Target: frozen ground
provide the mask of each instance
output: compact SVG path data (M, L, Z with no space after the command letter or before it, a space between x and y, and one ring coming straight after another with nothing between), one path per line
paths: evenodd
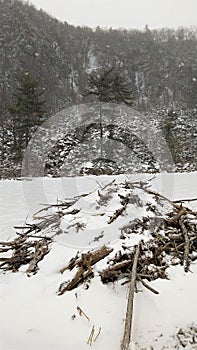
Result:
M0 279L0 309L1 313L0 330L0 349L5 350L61 350L65 349L84 350L88 348L87 341L93 325L96 333L101 329L101 333L91 347L97 350L119 350L123 331L128 289L127 285L122 286L117 283L110 285L102 285L98 276L92 281L88 290L81 286L76 290L68 292L61 296L56 293L60 284L65 281L65 276L59 274L59 269L64 266L76 253L80 246L84 246L85 242L79 237L79 242L62 241L57 239L51 251L39 265L40 269L38 273L28 278L23 268L17 273L1 272ZM168 270L171 280L156 280L150 284L159 291L159 295L153 294L139 284L138 289L140 290L135 296L132 342L132 349L187 349L197 349L196 341L197 309L196 297L197 283L197 263L191 265L191 272L186 274L181 266L173 267ZM53 179L47 178L28 180L0 181L0 199L1 241L10 239L15 237L14 225L19 226L27 219L29 223L33 214L41 208L39 204L56 203L58 199L69 197L96 190L113 180L114 177L105 176L99 177L89 177ZM150 180L151 188L165 195L171 199L197 198L197 173L185 174L164 174L155 176L145 175L128 176L132 180ZM77 305L89 316L89 321L77 312ZM186 204L197 210L197 200ZM115 181L123 181L126 176L117 176ZM182 327L184 335L174 336ZM193 324L193 328L187 328Z

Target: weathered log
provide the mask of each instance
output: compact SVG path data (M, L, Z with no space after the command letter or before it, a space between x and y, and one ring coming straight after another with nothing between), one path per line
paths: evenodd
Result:
M131 279L129 287L128 301L127 306L126 317L125 322L124 333L123 338L121 344L121 350L128 350L131 338L132 316L133 318L133 308L134 296L136 279L137 269L137 265L140 251L140 247L141 243L139 243L136 249L134 256L133 264L132 268Z
M184 237L185 241L184 248L184 254L183 259L184 271L187 272L188 272L189 268L189 255L190 245L190 241L189 239L187 230L184 224L181 220L179 220L179 224L182 230Z
M128 268L132 265L132 261L130 260L125 260L127 261L120 262L113 265L101 272L100 273L101 280L103 283L107 283L113 281L118 278L118 275L121 274L122 270L126 270Z

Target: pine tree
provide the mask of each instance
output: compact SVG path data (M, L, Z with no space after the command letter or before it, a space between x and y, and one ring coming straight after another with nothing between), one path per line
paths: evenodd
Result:
M111 67L112 68L105 69L99 74L94 73L89 76L88 87L86 96L91 95L95 95L100 102L105 102L122 104L123 103L128 106L132 106L133 102L132 90L128 82L125 77L121 75L119 71ZM103 136L102 113L102 107L100 107L100 121L99 125L100 129L100 158L103 159Z
M87 95L93 95L97 96L97 97L100 102L123 103L130 107L133 103L132 89L130 85L124 76L123 77L117 69L116 71L113 67L109 69L105 69L99 74L92 73L89 77Z
M45 102L42 98L43 93L44 92L40 91L38 82L28 73L25 73L19 83L19 85L14 95L16 103L9 110L12 116L13 134L14 142L14 151L16 155L17 160L21 160L22 156L23 150L27 145L34 129L42 123L45 112Z

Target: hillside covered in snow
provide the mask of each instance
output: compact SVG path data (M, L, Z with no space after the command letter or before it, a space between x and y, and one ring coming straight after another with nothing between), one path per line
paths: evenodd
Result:
M20 85L21 76L28 73L37 82L46 104L43 118L45 122L58 113L63 113L73 106L99 102L96 96L87 94L89 78L92 73L98 73L110 67L114 67L129 83L133 102L132 106L136 113L141 113L148 123L156 125L154 133L161 131L167 143L175 165L173 171L195 171L196 167L197 141L196 143L197 117L196 93L197 85L197 32L196 28L161 29L155 30L147 27L142 31L133 29L129 30L105 29L98 27L94 30L87 27L76 27L66 22L62 23L28 3L17 0L0 0L0 37L0 54L2 59L0 65L0 178L9 178L21 176L21 158L17 159L17 137L16 114L12 114L11 110L16 102L16 93ZM99 127L98 123L84 128L75 128L64 133L47 153L45 174L53 176L78 174L118 174L126 171L121 156L116 165L111 158L109 164L102 164L97 156L95 161L88 168L83 164L64 173L62 167L66 168L70 159L78 156L79 152L86 144L94 141L93 150L99 142ZM120 150L132 144L132 151L135 157L140 158L140 166L133 165L133 172L158 171L158 165L152 160L141 142L136 139L136 135L130 134L121 126L125 121L119 120L118 125L112 125L104 130L105 141L105 148L113 140L119 142ZM28 127L29 138L34 136L35 128ZM35 111L29 117L29 124L34 123ZM26 147L23 140L19 140L23 154ZM19 139L23 136L19 130Z

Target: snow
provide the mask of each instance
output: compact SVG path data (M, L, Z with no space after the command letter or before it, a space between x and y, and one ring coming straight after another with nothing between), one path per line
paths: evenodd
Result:
M1 241L15 238L14 226L20 226L26 221L31 222L33 214L42 208L40 204L52 204L63 199L91 192L87 200L83 198L76 205L83 209L80 219L82 223L87 222L87 237L82 230L77 234L73 231L68 235L58 235L49 254L39 264L40 269L36 275L27 278L24 266L18 273L0 272L0 308L1 312L0 345L1 350L61 350L65 349L84 350L88 348L87 341L94 324L96 336L101 326L101 333L91 347L97 350L113 349L119 350L123 332L128 290L128 285L121 286L119 282L107 286L102 284L97 274L87 290L82 286L61 296L56 295L60 284L70 277L71 272L66 272L62 275L58 272L81 248L88 249L106 243L105 239L94 243L94 238L107 228L106 221L110 214L114 209L119 207L118 198L114 197L106 206L107 216L97 217L93 215L95 211L95 200L98 196L98 190L116 178L117 185L125 180L140 181L149 181L152 189L161 193L171 199L197 198L197 172L191 173L172 174L164 173L157 175L146 174L110 176L90 176L71 178L40 178L16 180L0 180L0 198ZM186 329L191 324L197 324L197 305L196 301L197 273L197 263L192 263L191 272L186 274L181 266L171 267L168 271L169 280L156 280L148 283L159 292L157 296L138 284L139 292L135 294L132 339L131 349L152 349L156 350L165 349L184 349L177 342L175 335L180 328ZM116 228L115 224L108 233L108 238L112 245L118 249L118 240L114 239L113 232ZM66 230L72 219L71 215L61 222L62 228ZM78 313L77 306L81 308L90 319L89 321ZM197 201L185 203L193 209L197 210ZM189 344L185 350L196 349L195 344ZM118 218L120 227L124 222L125 217ZM97 271L103 265L102 260L97 266ZM128 215L137 215L135 211Z
M87 54L88 60L88 66L86 70L87 73L90 74L95 70L99 68L98 61L98 60L94 52L94 48L91 48L88 52L88 56Z

